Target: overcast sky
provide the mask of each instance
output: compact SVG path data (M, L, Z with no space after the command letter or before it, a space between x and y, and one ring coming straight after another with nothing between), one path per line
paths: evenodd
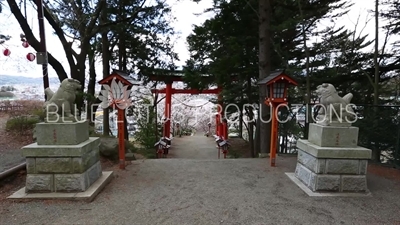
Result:
M8 41L0 47L0 75L21 75L33 77L42 77L41 66L37 65L36 61L30 62L25 58L29 52L36 53L32 48L26 48L22 47L19 37L21 30L19 24L10 12L7 6L0 16L0 33L13 36L12 40ZM173 13L177 20L172 26L180 33L175 45L175 51L179 54L180 62L177 63L180 67L189 57L189 53L187 49L186 38L191 32L194 24L199 25L212 16L211 14L207 14L199 16L197 14L212 6L212 0L204 0L200 3L193 3L192 0L166 0L172 7ZM338 26L344 25L348 28L353 30L357 19L361 15L359 28L363 27L367 17L373 16L368 14L368 10L373 9L375 0L352 0L355 4L348 15L346 15L339 20L335 22ZM62 46L57 37L52 34L51 28L46 21L45 28L46 29L47 47L48 51L63 64L68 74L69 68ZM38 39L38 29L37 14L32 10L28 10L28 22L32 29ZM363 31L363 34L370 34L373 40L374 26L374 22L372 19ZM11 54L8 58L3 55L3 51L6 47L11 50ZM56 75L53 69L49 65L49 76L54 77ZM320 26L325 26L330 23L327 21Z

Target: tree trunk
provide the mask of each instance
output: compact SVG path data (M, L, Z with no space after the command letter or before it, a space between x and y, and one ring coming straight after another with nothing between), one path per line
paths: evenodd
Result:
M259 79L264 78L270 74L271 67L270 56L270 25L271 11L270 0L259 0ZM257 121L258 134L257 139L257 143L259 143L257 150L263 155L269 153L270 142L271 122L265 122L269 120L269 112L268 107L264 104L265 96L262 95L264 87L260 86L259 94L260 92L259 103L260 103L259 118Z
M159 134L158 125L158 114L157 116L158 112L157 107L158 98L158 94L156 93L155 93L153 105L155 116L155 143L157 142L159 137L158 132Z
M242 138L243 138L243 113L244 112L240 111L239 116L239 137Z
M253 136L254 138L254 122L250 120L251 122L248 123L248 128L249 142L249 146L252 159L253 158L257 157L256 156L255 151L254 140Z
M104 29L101 34L102 38L101 37L102 45L102 55L103 61L102 59L103 73L103 78L105 78L110 75L109 74L110 70L110 66L109 64L111 56L110 49L110 43L108 37L108 30ZM103 135L105 136L109 136L110 132L109 115L109 109L107 108L103 110ZM107 19L105 9L102 14L101 19L102 22L106 22Z
M118 58L119 58L118 62L119 66L119 70L126 72L127 70L126 60L125 60L127 57L126 53L126 49L125 30L122 25L121 29L122 29L119 33L119 38L118 47L119 53ZM120 20L124 20L126 16L125 15L124 6L126 6L122 3L121 5L120 3ZM124 121L126 126L124 127L125 133L125 140L129 140L129 135L127 125L127 121L125 117Z
M305 122L304 139L308 139L309 124L312 119L311 104L310 106L311 101L310 72L310 65L309 67L310 61L309 50L307 45L307 41L306 26L302 8L301 5L300 0L297 0L300 14L302 22L301 27L302 31L303 45L305 53L306 59L306 92L305 99L306 107Z
M94 51L92 50L88 56L90 65L89 68L89 78L87 94L86 109L86 117L90 124L93 125L94 121L93 112L92 106L95 100L94 96L95 94L96 75L95 66Z
M253 132L254 138L254 148L255 156L258 156L260 152L260 145L261 147L260 138L260 124L259 122L260 120L258 115L254 122L254 124L255 130ZM259 115L259 110L258 113Z
M375 0L375 42L374 61L374 69L375 67L374 74L374 96L373 101L374 99L374 105L377 106L379 102L379 95L378 91L379 79L379 65L378 61L379 47L379 6L379 0Z
M379 48L379 0L375 0L375 41L374 62L374 83L373 87L374 91L373 102L374 106L373 113L373 124L372 129L376 129L379 125L378 124L378 117L379 109L378 111L379 98L379 94L378 90L379 86L379 64L378 60ZM373 151L372 156L372 161L380 163L381 159L381 150L377 147L378 145L378 140L376 140L376 136L373 136L372 140L374 143L372 150Z
M254 141L254 115L253 110L255 109L251 106L244 109L246 110L248 117L248 121L250 121L248 124L248 132L249 144L251 156L253 158L257 155L256 153L256 149ZM247 99L250 100L252 96L252 78L250 77L248 77L247 82ZM243 119L243 114L241 118Z

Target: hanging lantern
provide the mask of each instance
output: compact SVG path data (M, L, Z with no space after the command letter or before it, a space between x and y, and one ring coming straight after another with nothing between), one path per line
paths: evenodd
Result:
M26 56L26 58L30 61L36 60L34 59L36 58L35 55L33 53L28 53Z
M8 49L4 49L3 52L4 56L9 56L11 53L12 52Z
M28 48L29 47L29 43L27 41L23 41L22 44L22 45L24 48Z

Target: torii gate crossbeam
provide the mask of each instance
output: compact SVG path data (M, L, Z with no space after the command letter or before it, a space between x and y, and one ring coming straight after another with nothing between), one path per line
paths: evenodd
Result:
M217 88L215 89L207 89L203 90L191 89L171 89L171 94L220 94L222 90L223 89ZM152 93L165 94L167 93L167 89L165 88L163 89L155 89L151 90Z

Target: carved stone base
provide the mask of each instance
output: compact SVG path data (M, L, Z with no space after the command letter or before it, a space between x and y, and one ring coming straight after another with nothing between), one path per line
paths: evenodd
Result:
M367 192L368 190L367 188L366 175L358 175L336 174L318 174L314 173L307 168L302 165L298 163L296 167L295 176L302 182L311 190L314 192Z
M356 147L358 143L358 133L359 129L358 127L336 126L325 126L313 123L309 124L309 133L308 140L312 143L324 147Z
M366 192L367 188L366 177L368 160L371 156L371 150L360 147L321 147L313 144L306 140L298 140L298 158L295 172L295 176L314 192L326 191L331 192Z
M27 174L26 183L26 187L25 189L26 193L36 193L59 192L84 192L101 176L102 172L100 161L98 161L88 169L84 172L79 174L60 174L56 173L48 174Z
M26 146L22 148L23 155L26 157L26 164L27 172L26 187L25 191L30 193L41 192L81 192L85 191L101 176L102 172L99 153L99 138L94 137L76 145L39 145L35 143Z
M79 121L81 122L61 123L40 123L36 124L35 132L37 144L40 145L75 145L83 142L89 139L89 126L88 121Z

